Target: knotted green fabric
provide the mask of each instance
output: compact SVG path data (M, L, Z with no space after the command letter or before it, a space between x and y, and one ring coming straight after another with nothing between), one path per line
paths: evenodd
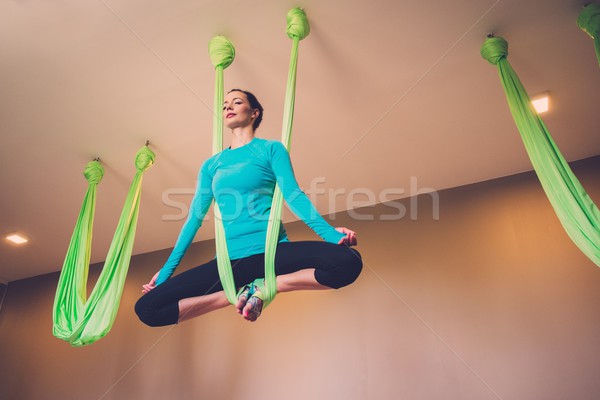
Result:
M579 28L588 34L594 41L595 50L597 59L600 66L600 4L589 4L583 8L577 20L577 24Z
M309 35L310 31L310 27L305 13L302 9L298 8L294 8L289 11L286 17L287 23L286 33L290 39L295 40L293 39L301 40L305 39Z
M287 34L293 40L284 108L282 137L281 141L289 152L290 146L294 111L297 65L299 41L305 38L309 34L310 29L306 15L303 10L296 8L289 11L287 15ZM230 41L222 37L215 37L209 44L209 52L216 72L213 135L213 155L223 150L222 116L221 109L224 97L223 74L224 64L230 65L235 53ZM275 253L278 241L283 199L280 189L276 185L272 203L267 231L265 253L265 280L264 307L268 306L276 294ZM237 294L232 271L220 212L215 202L215 230L218 268L222 286L230 303L235 305L237 301Z
M209 56L214 67L221 67L225 69L230 66L233 62L235 57L235 49L233 44L227 37L223 36L214 36L209 43Z
M506 95L510 109L534 168L545 191L558 217L567 233L578 247L596 264L600 267L600 212L571 170L549 133L545 125L533 107L529 97L518 77L507 60L508 50L508 43L500 37L493 37L486 40L481 49L481 55L488 61L498 67L500 79Z
M53 335L64 340L76 347L91 344L103 337L110 331L117 313L133 247L141 193L142 176L144 172L154 164L155 154L145 146L136 153L135 165L137 170L128 194L102 271L95 286L87 300L86 295L97 187L103 176L103 169L99 161L91 161L85 168L84 175L88 182L88 187L79 216L74 229L59 279L53 307Z

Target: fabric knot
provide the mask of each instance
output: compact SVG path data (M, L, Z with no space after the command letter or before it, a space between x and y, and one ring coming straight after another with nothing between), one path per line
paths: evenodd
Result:
M588 5L583 8L577 20L577 24L580 29L587 33L590 37L594 38L600 35L600 4L593 3Z
M293 8L288 12L287 17L287 34L290 39L297 38L300 40L302 40L308 36L310 32L310 27L305 13L302 9L298 8Z
M83 173L85 177L89 184L97 184L103 179L104 170L102 166L99 161L94 160L88 163L85 168Z
M500 37L491 37L486 39L480 50L482 57L492 64L497 65L500 60L507 57L508 53L508 45L507 41Z
M212 63L215 68L220 66L224 69L228 67L233 61L235 57L235 49L232 42L228 38L224 36L215 36L210 40L209 45L209 55Z
M135 165L137 170L142 172L149 168L154 164L155 158L155 154L147 146L143 146L136 154Z

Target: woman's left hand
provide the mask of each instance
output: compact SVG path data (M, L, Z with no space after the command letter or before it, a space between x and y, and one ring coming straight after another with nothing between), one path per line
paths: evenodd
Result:
M341 245L344 244L349 246L353 246L357 245L356 233L353 231L344 227L337 227L339 228L334 228L338 231L345 234L346 236L340 239L341 240L337 243Z

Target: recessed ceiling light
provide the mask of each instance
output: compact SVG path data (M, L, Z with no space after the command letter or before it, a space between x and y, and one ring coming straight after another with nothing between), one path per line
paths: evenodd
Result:
M18 233L14 233L6 236L6 240L10 241L12 243L17 245L21 245L28 242L28 238L27 238L23 235Z
M549 92L545 92L541 93L534 96L532 96L532 104L538 113L539 114L546 112L549 110Z

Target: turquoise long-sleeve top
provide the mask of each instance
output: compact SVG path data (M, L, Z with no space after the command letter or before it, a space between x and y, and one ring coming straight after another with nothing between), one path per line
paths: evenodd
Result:
M264 253L267 229L272 200L276 182L279 186L286 202L294 214L301 219L317 234L324 240L331 243L337 243L345 235L339 232L324 220L299 186L295 178L289 154L281 142L254 137L248 144L234 149L226 149L205 161L200 169L196 191L191 204L190 211L170 256L158 276L156 284L161 284L172 275L194 238L213 200L217 202L221 211L229 256L231 260ZM289 241L282 223L280 228L279 242Z

